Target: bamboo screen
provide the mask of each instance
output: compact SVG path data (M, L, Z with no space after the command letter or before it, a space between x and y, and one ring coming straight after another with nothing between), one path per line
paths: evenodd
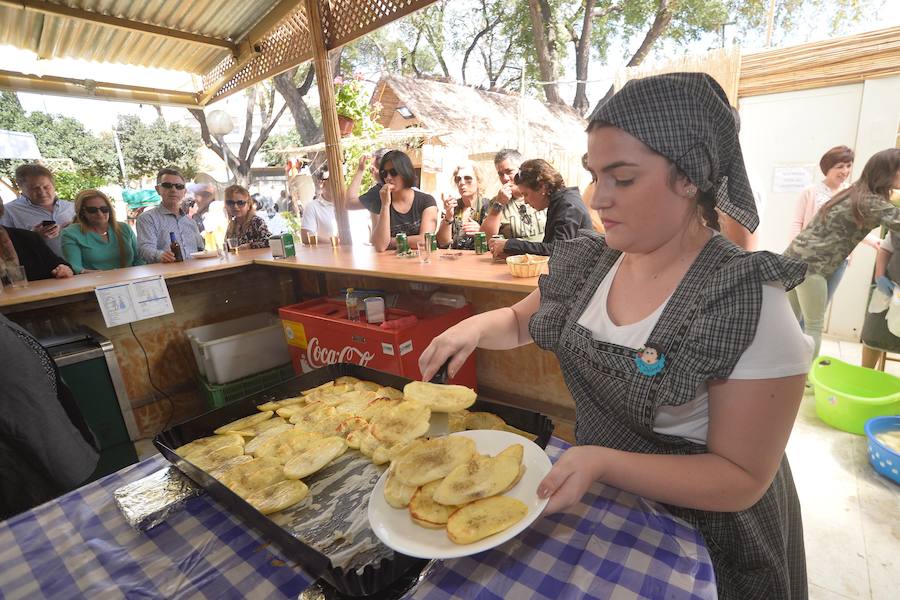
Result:
M743 55L742 59L739 95L743 97L861 82L870 79L900 74L900 26L841 38Z
M621 69L616 75L614 85L616 90L620 89L628 80L642 78L654 75L676 72L703 72L713 77L724 89L731 104L736 106L738 97L738 82L741 75L741 54L738 46L730 49L717 49L701 55L686 55L661 63L656 63Z

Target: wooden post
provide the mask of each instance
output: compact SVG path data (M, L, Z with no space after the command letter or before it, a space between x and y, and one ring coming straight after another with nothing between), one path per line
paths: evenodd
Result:
M330 174L327 184L333 200L341 245L351 245L352 241L345 201L345 185L342 164L342 155L335 103L333 77L323 32L324 26L318 0L305 0L308 20L314 51L314 65L319 96L326 150L327 163Z

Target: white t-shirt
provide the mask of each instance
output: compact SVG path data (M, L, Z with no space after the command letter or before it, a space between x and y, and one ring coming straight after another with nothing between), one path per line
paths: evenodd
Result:
M764 284L761 310L755 336L736 364L730 378L747 380L785 377L807 373L811 364L813 344L811 339L803 334L782 287L776 284ZM638 350L644 346L664 309L668 299L650 315L637 323L621 326L614 324L607 313L607 299L611 284L623 259L623 254L616 262L602 281L578 322L592 332L594 339ZM708 387L704 382L698 390L695 399L680 406L662 406L655 413L653 430L658 433L682 437L696 443L705 444L707 439L708 421Z
M333 203L326 201L320 197L315 197L304 206L304 211L300 228L316 233L319 238L328 238L337 235L337 227L335 215L335 211Z

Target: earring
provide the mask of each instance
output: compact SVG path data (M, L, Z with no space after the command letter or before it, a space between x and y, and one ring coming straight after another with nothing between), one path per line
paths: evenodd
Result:
M690 185L686 190L687 196L690 198L694 198L696 195L698 191L697 187L694 185Z

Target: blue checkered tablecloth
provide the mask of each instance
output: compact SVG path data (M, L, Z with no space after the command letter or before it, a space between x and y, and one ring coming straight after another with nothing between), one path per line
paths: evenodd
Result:
M158 455L0 524L0 599L60 598L295 598L313 582L311 577L269 548L263 539L206 494L189 500L182 511L144 534L129 527L113 502L114 490L154 472L168 464ZM595 485L576 508L539 520L519 536L492 550L470 557L437 562L407 597L429 599L540 598L550 600L589 598L703 599L716 597L712 565L700 534L658 505L606 486ZM546 450L554 461L568 445L554 438Z

